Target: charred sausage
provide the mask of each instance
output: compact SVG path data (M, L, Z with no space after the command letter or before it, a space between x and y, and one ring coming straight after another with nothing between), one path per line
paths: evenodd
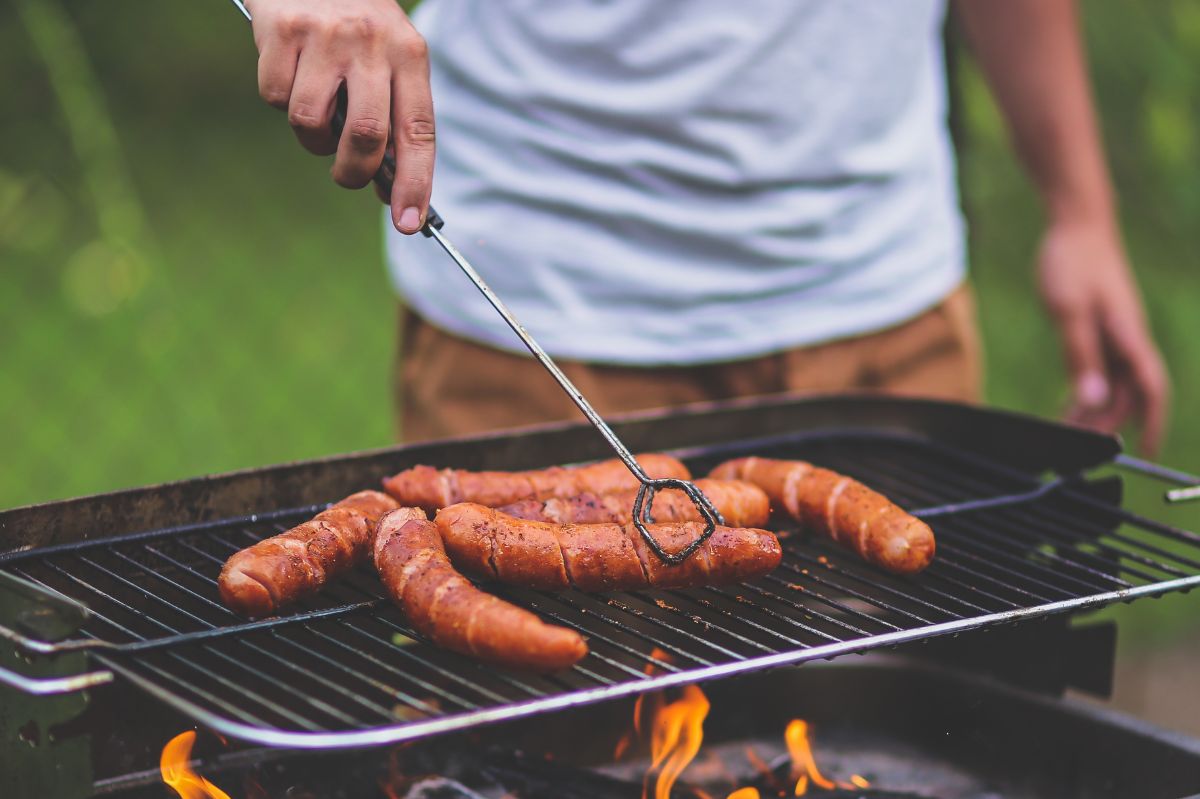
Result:
M714 469L709 477L717 479L738 479L750 481L760 486L776 506L781 506L793 518L810 528L855 551L864 559L893 573L910 574L919 572L929 565L935 553L935 539L930 527L883 496L854 479L806 462L749 457L725 462Z
M670 588L730 583L758 577L777 567L783 553L773 533L760 529L719 527L691 557L675 567L662 562L648 547L633 524L558 524L518 519L475 503L461 503L441 510L435 519L451 561L467 572L513 584L547 590L613 591L651 587ZM648 528L666 552L678 552L703 532L702 522L654 524Z
M316 592L328 581L369 557L371 538L378 519L385 513L399 507L393 499L377 491L362 491L345 498L297 527L257 543L236 553L227 560L218 578L218 589L225 604L238 613L254 618L272 615L291 602Z
M476 472L454 469L438 469L428 466L415 466L383 480L384 490L403 505L420 507L431 512L461 502L473 502L491 507L496 507L527 499L544 501L554 497L568 497L585 493L603 494L638 488L638 481L620 460L613 459L588 465L519 472ZM636 457L650 477L690 479L690 473L682 463L671 457L659 454L644 454Z
M389 596L398 604L415 629L444 648L504 666L546 672L569 668L586 655L588 650L583 638L574 630L545 623L534 614L478 589L452 566L446 555L438 528L418 509L404 508L387 513L379 523L374 548L374 561Z
M564 524L629 523L632 519L632 510L637 493L637 488L609 494L586 493L569 497L556 497L543 501L528 499L500 507L500 511L516 518ZM701 480L694 481L722 515L728 525L735 527L759 527L766 524L769 518L770 504L765 492L754 484L742 481ZM656 493L652 507L652 518L657 523L670 522L702 521L699 511L686 494L679 490L669 489Z

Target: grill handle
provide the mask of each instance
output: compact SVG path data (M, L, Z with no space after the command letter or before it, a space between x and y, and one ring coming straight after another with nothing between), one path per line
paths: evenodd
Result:
M114 678L113 672L106 670L100 670L62 677L29 677L0 666L0 684L14 688L26 694L37 696L47 696L74 693L112 682Z
M1116 463L1139 473L1167 482L1178 484L1182 487L1167 490L1164 495L1164 500L1169 503L1176 503L1200 499L1200 478L1195 475L1124 454L1118 454L1115 459Z
M113 681L113 673L108 670L87 671L66 675L52 673L72 670L84 666L83 654L79 650L91 648L92 642L70 638L88 617L89 612L83 605L12 574L0 572L0 639L12 643L13 649L0 653L0 683L30 695L43 696L73 693ZM33 671L52 672L45 676L31 676L8 668L26 662ZM45 660L45 656L60 656L51 660Z

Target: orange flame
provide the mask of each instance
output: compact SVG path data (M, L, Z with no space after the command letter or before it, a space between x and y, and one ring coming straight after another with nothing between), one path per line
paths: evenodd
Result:
M631 730L625 733L617 743L614 757L619 758L627 751L636 737L641 737L648 718L652 762L644 779L641 799L649 799L651 781L656 773L654 799L668 799L678 778L699 753L703 740L703 725L710 709L710 702L698 686L684 686L680 698L668 703L664 691L639 695L635 703ZM859 774L851 775L848 783L827 779L818 769L809 737L808 722L794 718L786 727L784 737L791 760L791 778L794 782L793 796L805 796L811 785L823 790L868 788L871 784ZM783 797L786 791L773 770L752 747L746 746L746 757L765 780L769 795ZM762 799L759 787L744 786L727 795L726 799ZM670 659L668 654L655 647L652 657L662 660ZM654 663L649 663L644 671L648 674L654 674ZM694 791L699 796L708 798L703 792Z
M870 786L869 782L859 775L851 775L849 783L836 782L828 779L822 775L817 767L808 734L809 730L807 722L800 719L793 719L785 730L785 741L792 761L791 776L796 780L794 796L805 796L810 784L826 790L841 789L866 788Z
M785 733L785 740L792 762L792 778L797 780L795 796L805 795L809 782L825 789L832 789L837 787L834 782L825 778L817 768L808 737L808 726L805 720L795 719L788 724Z
M697 686L690 685L683 688L681 697L658 710L653 719L651 733L652 764L643 789L643 799L647 799L649 775L658 769L658 777L655 784L655 799L669 799L672 787L682 772L698 753L703 739L703 723L710 709L709 701Z
M189 762L196 735L194 731L189 730L177 735L164 746L161 757L160 768L163 781L177 792L182 799L232 799L229 795L191 769Z
M642 733L642 722L647 694L639 694L635 701L633 716L633 728L621 736L614 749L614 760L618 760L626 753L636 737L640 737ZM649 696L652 707L651 715L657 715L663 704L662 693L654 693ZM671 658L670 654L656 646L652 650L650 657L659 661L669 662ZM657 669L653 659L645 665L644 672L648 675L653 675Z

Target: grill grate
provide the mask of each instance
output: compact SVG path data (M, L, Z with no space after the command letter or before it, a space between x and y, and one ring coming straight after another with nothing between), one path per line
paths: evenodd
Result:
M826 541L783 528L785 557L777 572L750 583L728 587L593 595L556 594L489 586L502 596L587 636L592 652L578 667L559 675L540 676L500 671L418 641L397 609L384 599L377 578L365 568L287 616L248 624L221 605L214 580L229 554L312 516L314 506L0 556L0 568L85 603L93 611L75 648L92 649L94 658L202 723L233 736L273 745L321 747L393 742L671 685L868 649L1200 585L1200 536L1135 516L1114 504L1113 484L1057 479L1044 481L928 439L898 434L844 432L677 451L699 475L726 457L748 454L806 459L852 475L926 517L938 538L938 554L931 568L914 579L886 575Z

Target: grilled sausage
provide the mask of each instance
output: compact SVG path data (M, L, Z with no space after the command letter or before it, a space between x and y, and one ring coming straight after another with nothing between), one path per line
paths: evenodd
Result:
M883 496L854 479L805 462L748 457L724 462L711 472L710 477L717 479L743 479L759 485L776 505L785 509L790 516L810 528L855 551L865 560L893 573L910 574L919 572L929 565L935 553L935 539L930 527Z
M608 494L586 493L570 497L556 497L543 501L528 499L500 507L500 511L517 518L563 524L629 523L632 519L632 510L638 489ZM695 482L722 515L728 525L735 527L758 527L766 524L769 518L770 506L768 497L758 486L744 481L727 481L702 479ZM676 489L668 489L656 493L652 507L652 519L659 523L703 520L696 506L684 492Z
M444 648L504 666L546 672L569 668L586 655L588 650L583 638L574 630L545 623L534 614L478 589L450 565L437 527L418 509L402 508L386 514L378 525L374 548L374 561L389 596L398 604L415 629Z
M464 571L512 584L547 590L579 589L585 591L628 590L649 587L671 588L731 583L763 575L778 566L782 554L778 539L768 531L750 528L719 527L691 557L675 567L662 562L649 548L633 524L558 524L518 519L478 504L462 503L440 510L435 520L451 560ZM702 522L654 524L648 528L665 551L678 552L703 532Z
M420 507L431 512L461 502L473 502L492 507L496 507L527 499L544 501L554 497L568 497L585 493L605 494L638 487L638 481L620 460L613 459L587 465L520 472L474 472L466 470L442 469L421 465L410 468L383 480L384 490L403 505ZM644 454L636 457L650 477L690 479L690 473L682 463L671 457L659 454Z
M377 491L361 491L344 499L318 514L311 520L283 533L264 540L236 553L227 560L218 578L218 588L225 604L238 613L254 618L272 615L288 604L318 591L326 583L368 557L375 524L383 514L398 507L393 499Z

